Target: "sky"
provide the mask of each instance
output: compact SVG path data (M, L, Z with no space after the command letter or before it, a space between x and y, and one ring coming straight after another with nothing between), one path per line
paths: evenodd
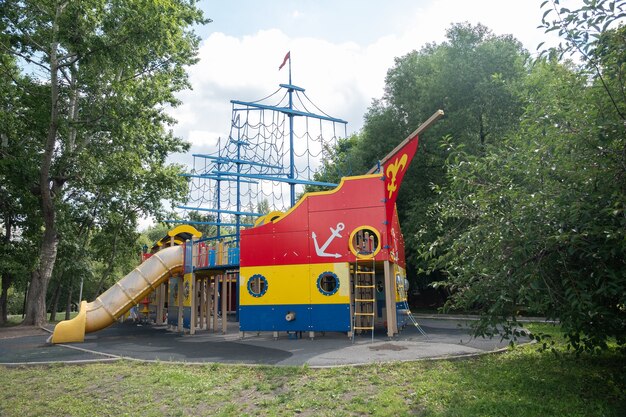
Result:
M254 101L273 93L280 83L288 83L288 70L277 70L287 51L291 51L293 83L306 89L307 95L326 113L348 121L348 133L358 132L363 127L363 116L373 99L382 97L386 72L394 63L394 59L433 42L439 43L445 40L445 31L455 22L483 23L497 35L512 34L533 54L537 45L547 39L542 30L537 28L541 21L541 0L393 0L384 1L364 0L269 0L262 2L249 0L227 1L200 0L200 6L213 22L196 30L202 39L199 54L200 62L189 69L192 89L178 94L182 104L170 112L179 121L173 131L193 144L191 153L207 151L215 146L218 136L227 137L230 125L231 99ZM189 163L189 155L173 155L172 161Z
M429 43L445 41L445 32L455 22L483 23L497 35L513 34L531 54L535 54L537 45L546 40L553 45L556 39L547 39L542 29L538 29L543 12L540 8L541 0L303 0L230 1L200 0L199 5L212 22L196 30L202 39L199 52L199 62L188 69L192 88L177 95L183 104L169 112L178 120L173 132L193 144L189 153L171 155L170 161L192 166L192 153L206 153L214 151L219 137L228 137L231 114L230 100L255 101L275 91L280 83L288 83L288 68L278 69L286 53L291 51L293 84L305 88L309 98L327 114L348 121L348 134L357 132L363 127L363 117L373 100L382 97L386 72L394 63L394 58L400 57Z

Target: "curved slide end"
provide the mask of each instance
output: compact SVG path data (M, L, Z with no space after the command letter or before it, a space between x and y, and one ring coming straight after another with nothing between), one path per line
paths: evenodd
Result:
M97 331L110 325L133 306L140 302L144 297L153 291L172 274L180 270L183 265L183 246L173 246L162 250L152 256L128 274L91 303L81 302L79 314L73 319L56 324L51 341L53 343L60 343L83 342L86 333Z
M71 320L62 321L56 325L52 337L52 343L60 343L83 342L85 335L86 316L87 308L86 309L87 302L82 300L80 307L79 314Z

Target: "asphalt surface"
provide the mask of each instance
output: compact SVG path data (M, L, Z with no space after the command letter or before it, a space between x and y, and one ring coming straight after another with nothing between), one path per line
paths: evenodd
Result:
M373 343L370 334L355 337L354 343L345 334L333 333L316 333L313 341L306 337L295 339L282 332L275 341L271 332L248 333L241 339L236 322L229 322L227 335L200 330L194 335L182 334L170 331L165 326L141 325L130 322L116 324L98 332L86 335L85 342L59 345L48 344L47 340L50 335L42 330L40 334L0 339L0 364L16 364L62 362L78 362L126 358L153 361L169 361L193 363L219 363L269 365L287 365L319 367L468 356L499 350L509 345L507 340L474 338L469 335L468 321L457 319L417 318L427 336L423 336L414 326L408 326L396 337L389 339L383 331L376 333Z

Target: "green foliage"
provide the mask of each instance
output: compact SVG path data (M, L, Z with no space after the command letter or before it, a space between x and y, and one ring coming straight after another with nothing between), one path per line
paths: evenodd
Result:
M546 33L557 32L562 41L556 49L561 59L565 54L579 54L584 59L588 61L593 59L594 51L597 47L601 36L610 29L615 27L626 15L626 0L585 0L575 8L561 7L560 0L546 0L540 5L543 12L542 21L539 27L545 29ZM542 50L544 55L555 51L549 50Z
M216 222L216 216L212 214L205 214L195 211L189 211L188 214L188 219L194 222ZM202 237L207 237L216 236L217 227L213 225L202 224L196 223L191 223L198 231L202 232Z
M358 135L353 135L348 138L339 139L338 143L332 148L324 149L324 156L322 160L322 165L314 175L314 180L333 183L339 183L342 177L352 175L360 174L363 169L360 165L355 173L353 169L352 153L354 150L359 139ZM307 186L304 192L310 192L326 190L328 188L316 186ZM268 210L258 212L267 214Z
M14 201L30 201L13 210L18 219L23 219L17 230L34 245L41 244L41 261L33 278L41 281L39 299L44 296L56 257L56 242L58 238L59 269L53 279L71 282L79 276L90 278L93 264L104 266L104 276L96 278L96 289L134 258L137 220L142 216L162 217L162 200L168 200L175 204L183 199L187 189L181 166L165 163L169 153L186 151L189 145L167 130L175 122L166 112L166 107L178 105L175 93L189 86L185 67L195 63L199 40L192 27L207 22L193 0L125 1L91 0L48 2L49 1L0 2L1 50L17 62L9 86L14 85L13 101L1 103L13 109L11 123L3 123L0 132L8 141L8 156L0 161L0 175L7 179ZM3 69L10 68L10 59L3 60ZM44 304L32 299L33 308Z
M7 310L9 315L21 315L23 312L23 306L25 294L24 291L17 291L16 287L12 287L8 290L7 305Z
M422 271L422 285L436 278L435 286L451 293L446 308L480 313L482 318L476 325L476 334L498 334L515 338L518 314L542 314L561 320L569 345L579 352L606 348L611 339L619 346L626 344L626 121L625 67L626 57L626 28L618 25L626 5L624 1L585 1L579 9L558 8L559 1L546 1L543 25L549 31L556 31L564 38L560 48L531 63L517 41L507 36L494 37L484 26L454 25L448 30L446 43L430 45L396 60L395 66L388 72L384 99L375 101L366 115L366 125L349 152L366 170L390 150L410 131L440 106L446 111L446 118L420 138L420 150L402 185L397 207L406 237L408 265ZM563 54L574 52L583 57L583 67L558 61Z
M167 224L163 223L159 223L150 227L143 231L142 235L147 237L148 241L148 246L152 245L159 240L167 235L167 233L171 228Z
M509 36L496 36L482 25L456 24L448 28L446 41L440 44L431 44L397 59L394 66L388 71L384 98L374 101L365 116L365 124L362 132L345 143L343 148L327 159L323 179L335 180L334 172L339 171L344 160L349 160L354 174L364 173L376 164L411 132L438 109L443 109L447 116L420 137L420 148L402 184L397 205L407 247L407 259L411 280L415 281L416 270L428 270L426 263L416 255L421 244L429 244L437 238L436 230L429 226L433 222L425 215L439 199L431 187L445 185L445 165L447 150L439 146L439 138L447 134L452 135L456 144L463 144L470 154L482 154L487 146L498 144L503 134L516 128L523 108L518 89L526 73L525 63L528 56L518 41ZM419 283L424 286L438 275L434 273L428 276L421 273Z
M519 130L505 138L502 146L489 147L483 157L468 154L463 148L447 143L452 152L447 165L448 186L438 189L441 199L431 214L431 218L438 219L439 237L435 243L423 249L423 256L431 261L431 268L446 271L449 279L438 283L454 291L447 308L479 311L483 317L476 329L479 334L503 333L506 337L512 334L520 308L559 319L570 344L577 351L603 349L612 338L621 346L626 344L626 162L623 123L605 87L622 81L613 76L615 69L605 68L603 81L597 79L590 86L588 76L570 67L540 60L535 64L522 92L526 106ZM600 51L608 51L599 62L616 62L616 55L623 49L624 29L602 35L603 42L618 41L617 45L601 45Z
M583 61L585 70L589 71L605 91L610 104L622 120L626 120L626 113L623 107L624 99L623 78L614 76L623 71L622 61L615 61L615 58L623 57L624 40L619 38L621 30L615 30L621 28L626 14L626 0L585 0L580 7L572 9L560 6L560 0L545 0L540 7L544 10L541 27L547 32L557 32L562 41L556 48L541 50L541 56L549 55L561 58L566 55L571 55L579 58ZM611 78L620 82L611 82Z

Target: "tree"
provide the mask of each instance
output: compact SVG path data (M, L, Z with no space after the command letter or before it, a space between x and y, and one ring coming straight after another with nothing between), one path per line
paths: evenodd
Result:
M21 60L24 69L37 68L37 79L46 90L48 111L45 134L36 138L40 158L38 174L34 181L43 227L38 266L32 274L25 324L41 324L45 319L45 301L47 289L55 264L60 236L58 214L61 206L74 204L81 196L97 205L106 199L124 195L124 190L115 187L119 177L100 177L111 165L126 185L134 180L134 191L149 177L175 186L159 190L160 182L148 183L143 193L144 202L138 205L137 211L155 213L160 212L160 198L175 197L180 190L180 182L172 179L177 176L179 168L165 166L165 158L169 153L186 150L186 144L165 131L165 126L174 122L166 115L164 106L177 104L174 93L188 86L184 67L195 62L199 39L191 29L193 25L207 22L193 0L170 0L142 2L97 0L65 1L32 1L0 3L0 23L5 29L7 41L2 44L4 50ZM94 188L110 186L110 193L100 193Z
M560 320L569 342L576 351L592 351L605 348L612 337L621 347L626 344L626 134L622 112L626 101L622 64L626 58L626 27L603 30L591 47L580 48L589 57L582 68L556 62L557 54L548 54L553 58L538 60L522 91L527 104L519 131L505 137L504 146L488 148L485 157L477 158L457 146L448 163L448 185L440 189L442 200L433 217L438 218L441 230L456 230L455 234L441 234L435 244L423 248L425 256L431 258L431 268L446 271L448 279L440 283L454 291L447 307L478 311L482 318L476 329L479 334L515 334L516 317L521 307ZM585 17L577 27L584 28ZM587 8L585 12L592 14L595 9Z
M41 118L34 114L38 107L29 105L38 92L36 88L31 89L29 95L24 88L25 84L35 88L31 80L21 75L15 61L14 57L0 50L0 234L0 274L1 282L0 307L0 324L6 322L8 311L8 292L13 284L25 290L27 281L25 277L32 265L34 257L33 242L37 240L40 219L32 209L38 203L31 192L31 184L29 180L36 171L35 161L32 156L36 148L31 136L41 132ZM18 147L16 137L19 131L24 134ZM6 38L0 34L0 42L5 42Z
M364 173L372 167L422 122L439 109L446 111L446 117L435 125L420 138L420 150L406 175L400 190L397 206L407 245L407 263L410 270L408 275L413 281L418 269L427 270L426 263L417 256L420 245L433 242L439 232L432 227L433 221L426 216L438 202L439 196L433 192L432 185L444 186L446 180L445 169L447 150L439 146L440 138L447 134L452 135L455 144L463 144L470 154L482 155L487 146L499 143L503 134L516 129L523 107L517 89L527 72L526 66L527 54L517 40L510 36L495 36L485 25L453 24L448 30L446 41L440 44L430 44L395 60L395 64L387 73L384 97L373 102L365 116L364 128L356 138L345 143L347 149L337 148L334 157L328 158L318 179L323 180L336 180L334 172L340 170L341 161L349 161L353 173ZM424 285L433 278L422 275ZM340 155L347 150L348 158Z
M366 170L359 159L352 156L359 139L359 135L353 135L349 137L340 139L334 147L328 147L324 149L324 156L321 167L314 173L314 180L335 183L339 183L342 177L352 175L357 175ZM305 192L310 192L326 190L326 187L314 186L309 185L305 187ZM270 210L264 206L269 205L265 199L257 209L257 213L266 213ZM353 166L353 164L359 164L359 166Z

